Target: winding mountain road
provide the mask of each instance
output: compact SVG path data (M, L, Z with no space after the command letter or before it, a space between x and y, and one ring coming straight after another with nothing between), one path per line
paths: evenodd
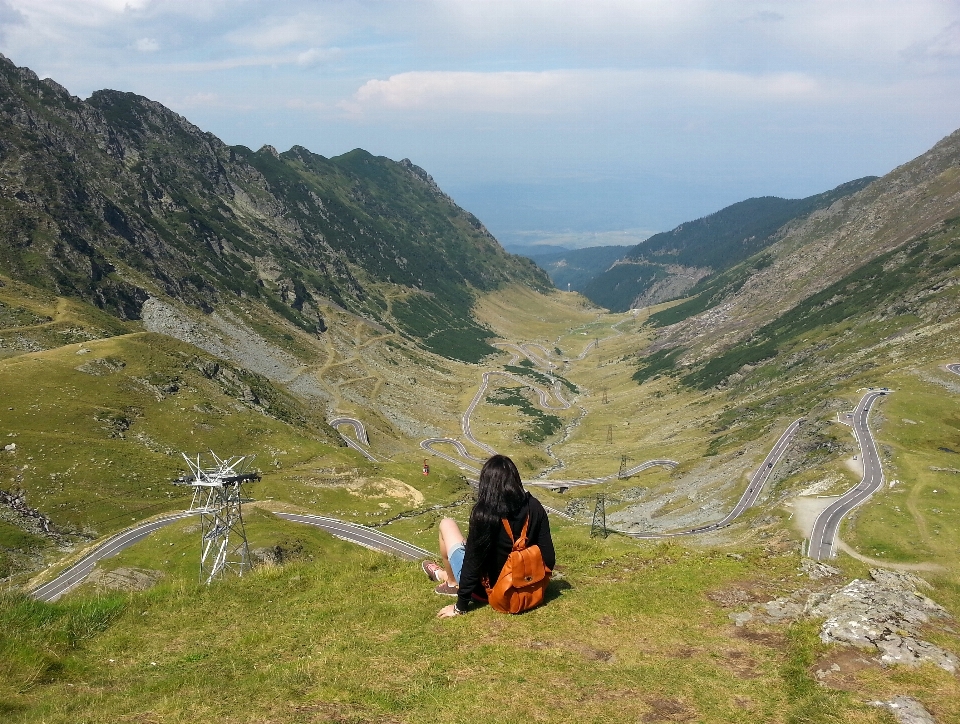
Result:
M655 466L661 466L671 470L680 463L667 459L652 459L644 462L627 470L622 474L616 473L601 477L586 479L554 480L535 480L524 482L525 487L538 487L550 489L577 487L597 484L620 478L626 478Z
M825 560L835 556L835 542L841 521L851 510L860 505L884 485L884 476L875 441L869 428L868 419L870 408L876 400L888 393L884 390L872 390L863 396L853 412L851 423L861 451L861 459L863 463L863 476L860 482L841 496L817 517L812 530L807 553L809 557L818 560Z
M188 517L200 514L200 509L175 513L134 526L115 535L95 547L80 560L50 581L29 592L30 596L43 602L53 602L83 582L90 575L99 560L111 557L138 542L154 531ZM364 547L397 556L409 560L420 560L434 556L430 552L374 529L328 517L315 515L274 512L277 517L288 521L320 527L336 537Z
M365 427L361 421L355 418L345 416L341 416L330 420L329 425L339 432L339 425L348 425L353 428L356 439L356 441L341 433L339 433L348 446L359 452L365 457L372 462L379 462L379 460L375 457L362 445L369 446L369 441Z
M946 369L960 376L960 363L952 363L947 365L946 364Z
M199 514L201 510L179 512L137 525L118 533L95 547L80 560L52 580L29 592L32 597L40 601L53 602L85 580L92 571L99 560L111 557L142 539L156 530L188 517Z
M501 376L528 387L537 394L540 408L550 411L568 410L573 404L564 397L561 382L556 379L552 388L546 391L529 380L514 373L492 370L483 373L481 383L461 417L461 428L464 439L481 450L486 456L478 457L470 453L464 444L455 438L435 437L420 441L421 448L456 465L462 469L473 474L479 474L479 469L467 461L483 463L489 456L497 454L495 449L477 439L472 432L471 419L477 407L484 399L492 377ZM598 484L619 477L628 477L655 466L675 467L679 464L674 460L657 459L643 462L625 471L622 475L618 473L595 478L562 480L534 480L524 484L530 486L557 489ZM552 369L557 367L549 358L552 352L538 343L494 343L494 346L510 351L512 356L508 364L513 365L519 361L521 353L537 366ZM624 334L618 327L630 319L624 319L611 326L615 334L602 339L613 339ZM595 339L590 341L576 359L581 360L599 343ZM452 445L460 458L436 449L436 445ZM539 349L543 357L531 352L533 348ZM551 395L558 404L551 404Z
M374 529L328 517L309 514L297 514L274 511L274 515L285 520L320 527L340 539L357 544L370 549L391 554L409 560L416 561L434 557L433 553Z
M420 447L425 450L436 456L451 462L463 470L479 475L480 469L463 461L468 460L483 463L487 458L479 458L469 453L467 449L462 442L453 438L437 437L426 439L420 442ZM452 445L457 451L459 458L447 454L441 451L437 450L434 446L440 444Z
M804 418L799 418L788 426L779 438L758 469L751 478L750 483L730 513L718 522L686 530L669 533L638 533L623 531L615 531L634 538L643 539L654 539L685 536L712 532L727 526L755 503L771 472L780 460L792 441Z

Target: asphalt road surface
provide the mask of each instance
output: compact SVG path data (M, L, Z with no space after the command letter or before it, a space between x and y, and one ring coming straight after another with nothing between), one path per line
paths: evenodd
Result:
M145 537L154 531L184 518L199 514L200 511L185 511L143 523L121 532L98 545L82 559L51 581L28 593L39 601L53 602L85 580L99 560L111 557Z
M421 441L420 447L425 450L456 465L466 471L475 474L479 474L480 470L479 468L463 461L465 459L471 460L477 462L485 462L486 458L478 458L469 453L464 445L458 440L450 438L437 437L439 438L429 438ZM453 446L457 451L460 459L440 451L436 450L434 446L440 444L447 444Z
M335 418L328 423L339 432L338 426L343 425L348 425L353 427L357 442L342 433L340 433L347 445L360 453L369 460L373 462L380 462L368 450L362 447L360 443L369 447L369 440L363 423L358 419L344 416Z
M634 538L653 539L701 534L715 531L727 526L755 503L770 474L789 446L804 418L800 418L789 425L777 441L758 469L753 475L747 488L735 506L727 516L720 521L688 530L669 533L637 533L622 531L617 531Z
M417 561L434 557L433 553L388 535L377 530L360 525L342 521L332 518L314 515L273 512L276 516L289 521L311 525L322 528L336 537L374 550L391 554L408 560Z
M875 492L883 486L884 476L876 445L868 425L868 417L871 406L878 398L888 393L884 390L870 390L860 401L854 411L851 423L861 451L861 459L863 463L863 476L861 481L821 512L814 524L808 546L808 556L816 560L827 560L835 555L834 547L839 526L842 520L851 510L864 502Z
M83 582L90 574L99 560L111 557L141 540L154 531L190 516L197 515L202 511L184 511L141 524L121 532L98 545L78 562L51 581L28 593L39 601L53 602ZM321 516L275 512L277 516L285 520L317 526L344 540L375 550L391 554L409 560L420 560L433 556L430 552L376 530L359 525Z
M960 363L954 363L946 365L946 368L950 371L956 374L960 375Z

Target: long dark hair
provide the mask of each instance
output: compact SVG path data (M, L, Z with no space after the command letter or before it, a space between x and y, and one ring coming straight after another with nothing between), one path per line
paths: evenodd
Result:
M525 501L526 496L518 469L510 458L503 455L495 455L487 460L480 472L477 499L470 516L470 538L480 556L485 557L500 526L502 518L508 518L517 513Z

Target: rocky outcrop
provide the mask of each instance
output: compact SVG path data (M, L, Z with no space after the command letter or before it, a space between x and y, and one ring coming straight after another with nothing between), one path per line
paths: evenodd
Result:
M80 297L123 319L140 319L146 299L167 297L209 314L237 297L261 303L265 310L311 334L323 334L327 324L320 310L328 300L368 320L384 320L422 340L431 340L438 330L467 329L481 341L488 330L477 327L470 313L475 290L492 290L516 281L546 290L550 280L531 261L507 254L480 222L441 192L427 172L407 161L400 163L358 149L329 160L297 145L282 154L269 145L257 151L226 144L155 101L132 94L104 89L84 101L0 55L0 268L0 272L63 295ZM433 296L447 313L444 318L422 314L423 303L409 308L387 304L386 290L403 295L414 290Z
M936 724L936 720L919 701L910 697L900 695L886 701L878 701L870 702L872 706L889 710L894 716L898 724Z
M43 534L50 534L54 532L53 524L49 517L38 510L27 505L23 491L6 492L0 489L0 505L7 507L16 514L26 523L28 528ZM15 451L15 444L4 448L9 452Z
M123 567L112 570L106 571L96 567L88 578L88 582L100 589L123 591L144 591L156 584L165 575L162 571L129 567Z
M951 618L946 610L919 590L931 588L928 583L909 573L873 568L870 580L854 580L839 589L811 593L802 590L790 597L783 597L762 603L754 603L747 610L731 613L730 618L739 627L754 621L769 623L784 623L804 618L823 618L820 637L823 642L855 646L876 652L878 661L883 664L917 666L928 661L951 673L960 671L960 660L955 654L920 638L924 626ZM839 571L823 564L804 560L801 570L814 580L835 575Z
M926 582L911 574L874 568L871 572L872 581L854 580L838 591L831 594L812 594L803 613L812 617L825 619L821 629L821 640L825 643L842 643L879 651L881 663L915 665L925 662L931 662L952 673L960 669L960 660L953 654L933 644L920 640L921 627L937 619L949 619L949 613L918 590L931 587Z

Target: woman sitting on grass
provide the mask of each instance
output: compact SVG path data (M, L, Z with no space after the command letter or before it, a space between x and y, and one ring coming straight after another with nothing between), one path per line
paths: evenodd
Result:
M474 601L486 601L486 593L483 583L485 579L493 586L514 546L501 521L506 518L515 536L519 535L529 517L527 529L527 546L539 546L544 565L552 571L555 563L555 555L547 515L541 503L523 488L519 472L511 459L502 455L493 455L484 465L480 473L477 500L471 512L468 538L464 538L456 522L448 517L440 522L439 543L442 567L428 561L423 562L422 567L430 579L439 583L434 592L442 595L457 596L457 602L441 609L438 614L439 619L466 613Z

